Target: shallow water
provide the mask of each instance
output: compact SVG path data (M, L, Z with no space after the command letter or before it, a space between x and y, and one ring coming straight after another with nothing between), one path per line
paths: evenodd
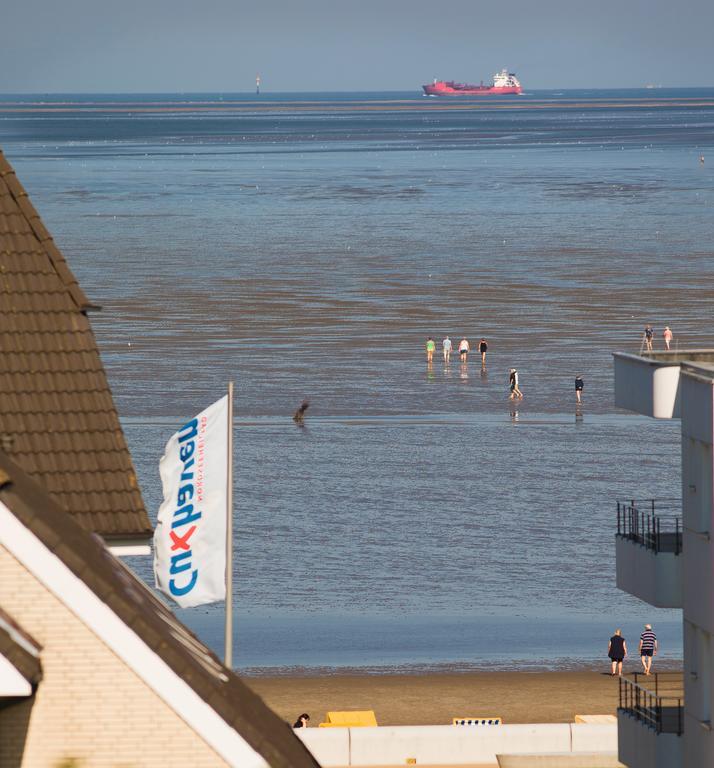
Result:
M513 413L504 416L332 417L310 419L306 428L298 428L287 418L239 419L236 426L235 515L236 662L240 667L364 667L375 669L518 667L547 668L597 662L615 625L634 640L645 621L654 621L662 643L662 657L671 659L681 654L681 622L674 611L656 610L616 590L614 553L615 499L670 493L679 473L679 424L629 416ZM147 503L154 510L160 501L155 460L172 429L168 420L125 419L125 427ZM215 606L183 612L181 617L218 649L222 648L222 608ZM136 559L133 565L149 580L148 562Z
M614 589L614 499L679 495L679 423L655 423L614 413L611 351L638 348L644 323L654 323L658 344L666 322L680 345L713 345L710 316L714 198L714 91L537 92L519 100L443 102L400 94L252 96L1 97L0 142L89 296L104 307L91 317L152 516L159 503L157 460L171 431L218 396L229 378L236 380L236 557L238 662L243 667L486 664L496 635L499 659L533 665L594 658L616 624L634 637L644 619L661 623L668 652L681 652L677 613L651 609ZM478 362L424 365L423 343L447 335L490 340L486 372ZM220 647L220 605L185 616L211 643ZM507 397L507 370L518 366L525 398L514 413ZM305 395L311 401L306 429L297 429L288 418ZM577 372L585 377L584 405L575 413L573 379ZM549 648L551 625L558 628L557 652ZM136 564L148 579L149 564Z

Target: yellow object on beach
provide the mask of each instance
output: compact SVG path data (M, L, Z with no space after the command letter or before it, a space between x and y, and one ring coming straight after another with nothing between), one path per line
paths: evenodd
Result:
M485 725L502 725L502 718L498 717L479 717L481 718L472 717L468 718L464 717L454 717L452 720L452 725L458 726Z
M617 723L617 719L615 715L609 714L581 715L577 714L575 716L575 723L592 724L612 724Z
M366 710L364 711L335 711L327 712L325 722L319 724L319 727L376 727L378 724L373 710Z

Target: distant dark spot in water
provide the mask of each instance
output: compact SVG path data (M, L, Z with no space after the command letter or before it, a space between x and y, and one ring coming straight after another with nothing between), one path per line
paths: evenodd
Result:
M665 191L663 185L657 182L634 183L636 182L587 181L589 182L565 182L548 186L548 191L563 198L572 199L619 199L637 201Z
M88 218L92 219L96 218L117 219L160 219L180 217L186 218L186 214L170 213L142 213L124 214L102 213L94 213L92 214L82 214L82 218Z
M325 200L338 198L346 200L358 200L384 198L398 199L406 197L419 196L425 194L425 189L418 187L395 187L391 186L373 187L364 187L349 185L344 185L320 192L315 192L306 196L310 200Z

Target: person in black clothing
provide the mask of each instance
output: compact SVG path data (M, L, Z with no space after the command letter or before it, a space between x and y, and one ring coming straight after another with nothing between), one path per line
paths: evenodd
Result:
M482 366L485 367L486 363L486 355L488 348L488 344L485 338L481 338L479 345L479 351L481 355L482 362Z
M610 638L608 646L608 657L610 658L612 666L611 673L612 676L622 676L622 663L627 654L626 640L622 637L621 629L616 629L614 635Z
M644 343L646 350L651 352L653 349L653 343L654 331L651 325L647 324L644 331Z
M303 712L297 719L293 726L294 729L303 728L307 728L310 718L309 714Z
M576 399L577 403L581 403L581 399L582 393L584 387L584 383L583 379L581 375L577 375L575 379L575 385Z

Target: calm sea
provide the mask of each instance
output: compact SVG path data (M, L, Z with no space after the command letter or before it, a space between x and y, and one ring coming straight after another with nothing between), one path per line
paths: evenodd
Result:
M714 90L542 91L514 98L437 100L410 93L0 96L0 143L89 296L104 308L91 317L151 515L160 503L158 460L170 432L236 382L236 657L242 669L351 668L408 670L572 666L602 659L611 630L620 625L633 646L644 620L655 624L669 660L682 654L679 614L652 608L616 590L614 576L615 499L679 496L679 425L618 413L613 405L611 351L638 350L644 323L672 327L677 345L714 345L711 275L714 270ZM490 342L486 370L477 362L424 365L423 342L448 336ZM218 652L222 649L222 606L210 606L181 614ZM525 398L514 408L507 398L508 367L518 367ZM304 396L311 402L305 429L295 427L290 416ZM579 372L585 379L584 404L575 409L573 378ZM131 563L149 581L151 563Z

